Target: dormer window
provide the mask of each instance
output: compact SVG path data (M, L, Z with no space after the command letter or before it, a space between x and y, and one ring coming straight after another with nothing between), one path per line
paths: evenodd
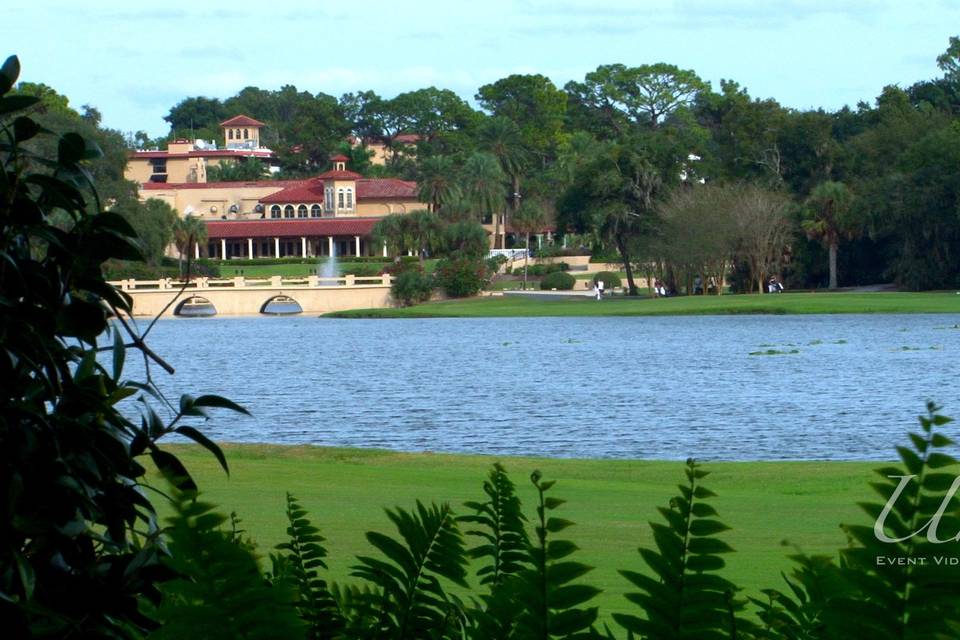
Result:
M336 161L334 164L334 169L338 171L344 171L345 169L345 162L341 161Z

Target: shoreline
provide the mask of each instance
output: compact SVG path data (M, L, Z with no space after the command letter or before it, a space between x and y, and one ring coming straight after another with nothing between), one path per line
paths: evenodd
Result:
M613 316L770 315L908 314L960 314L960 292L833 292L773 294L731 294L720 296L692 296L660 298L618 296L597 301L589 297L555 295L552 299L545 296L489 296L432 302L405 308L357 309L322 314L319 318L352 319L460 318L477 317L590 317Z

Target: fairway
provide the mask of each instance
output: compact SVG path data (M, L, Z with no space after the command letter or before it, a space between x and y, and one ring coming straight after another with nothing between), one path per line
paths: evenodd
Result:
M330 313L327 317L352 318L492 317L704 315L765 314L903 313L960 313L960 295L953 291L932 293L897 292L893 293L793 293L777 295L738 295L647 298L612 297L599 302L587 297L547 299L516 296L491 296L435 302L404 308L376 309L360 309Z
M528 518L533 516L534 494L528 475L537 468L558 485L548 494L569 501L555 514L577 523L559 536L576 542L582 550L574 558L598 567L587 579L604 590L598 600L603 616L630 608L622 596L628 586L616 569L645 570L636 547L653 544L647 521L661 519L655 508L667 505L683 475L682 461L575 460L394 453L388 451L263 445L224 445L232 473L228 479L211 455L195 446L171 446L195 475L205 498L218 504L224 513L236 510L243 528L258 544L263 559L284 536L286 525L284 511L286 490L298 497L327 540L331 578L340 581L347 577L356 554L372 552L363 535L369 529L395 534L383 512L383 507L414 507L415 500L449 502L460 515L468 512L461 504L467 500L484 501L481 484L491 463L500 459L517 485ZM783 587L778 573L791 567L785 556L795 550L781 546L785 540L806 552L833 554L846 543L838 524L867 521L855 502L875 498L867 484L877 463L817 462L741 463L706 463L709 474L703 484L720 495L711 502L732 530L722 535L738 552L727 556L727 577L754 595L763 587Z

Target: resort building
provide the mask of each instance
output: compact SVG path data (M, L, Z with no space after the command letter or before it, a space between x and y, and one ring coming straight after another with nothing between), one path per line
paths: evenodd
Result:
M141 186L141 197L162 199L183 215L192 215L207 221L208 245L199 248L196 257L229 258L347 256L383 255L383 246L373 246L370 236L374 224L385 215L428 208L426 204L419 201L416 182L393 179L367 179L347 169L345 156L334 156L332 169L313 178L302 180L211 183L170 183L144 182Z
M406 156L415 156L416 144L421 140L421 136L417 134L398 134L392 138L392 144L388 144L388 141L381 137L372 137L360 138L353 135L346 140L352 147L364 146L374 154L370 158L370 164L384 166L390 161L398 148L403 147Z
M215 142L179 139L169 143L165 151L157 150L135 151L129 156L125 174L126 179L141 183L207 183L207 169L226 163L244 162L248 159L257 159L268 164L273 171L279 168L273 150L261 146L260 131L265 125L260 121L240 115L220 123L223 140L223 149L218 148Z

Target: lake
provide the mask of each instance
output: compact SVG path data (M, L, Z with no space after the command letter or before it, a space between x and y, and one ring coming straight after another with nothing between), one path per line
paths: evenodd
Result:
M574 457L743 460L845 460L890 458L930 398L945 406L944 413L959 417L960 315L833 315L829 316L721 316L606 318L517 318L389 320L337 320L308 317L179 318L159 321L147 341L178 370L173 378L154 367L157 382L168 395L218 393L248 407L253 418L221 412L203 427L206 434L219 441L390 448L396 450ZM127 375L142 375L141 359L129 357Z

